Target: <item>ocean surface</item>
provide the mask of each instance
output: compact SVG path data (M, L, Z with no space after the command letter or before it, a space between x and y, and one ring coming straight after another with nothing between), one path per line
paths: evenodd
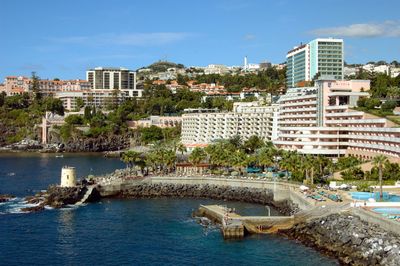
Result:
M8 154L0 153L0 194L9 193L18 196L12 202L0 203L0 265L157 265L338 265L338 262L296 242L279 236L267 235L250 235L241 240L224 240L217 226L202 226L191 214L200 204L219 203L236 208L240 214L249 215L266 214L265 206L235 202L222 202L200 199L159 199L125 200L105 199L100 202L77 207L58 209L49 209L36 213L21 213L20 208L26 206L22 198L46 188L50 184L58 184L62 165L76 166L79 177L89 174L103 174L125 166L119 160L104 158L98 155L78 154L65 154L63 158L58 158L53 154ZM272 215L278 214L272 209Z

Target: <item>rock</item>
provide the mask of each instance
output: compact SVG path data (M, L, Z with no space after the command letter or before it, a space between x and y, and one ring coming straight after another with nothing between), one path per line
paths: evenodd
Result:
M14 195L6 194L0 194L0 203L9 201L10 200L16 197Z
M391 250L392 248L392 246L386 246L384 249L385 252L387 252Z
M21 208L21 211L26 212L35 212L43 210L45 205L43 202L42 204L36 205L38 206L31 207Z
M70 140L62 145L62 151L71 152L94 152L115 151L120 150L129 147L130 143L129 134L121 134L117 135L113 134L109 134L104 136L102 135L96 138L89 138L87 137L74 140Z
M315 247L325 253L338 257L342 264L367 265L399 265L400 259L399 249L400 243L400 237L393 233L386 231L378 226L369 224L356 216L351 216L336 213L323 218L319 218L296 225L290 229L281 231L280 233L302 242L307 245Z

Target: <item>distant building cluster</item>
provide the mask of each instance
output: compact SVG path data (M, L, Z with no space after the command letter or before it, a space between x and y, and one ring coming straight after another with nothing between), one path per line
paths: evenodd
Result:
M269 97L269 94L265 93L265 91L262 91L257 88L242 88L240 92L229 92L223 85L219 85L214 83L198 83L194 80L189 80L185 85L181 85L175 80L166 81L164 80L155 80L151 83L154 85L165 85L172 93L176 93L178 89L182 89L184 88L194 92L200 92L204 94L202 98L203 103L208 98L222 97L228 100L242 100L246 98L251 97L259 98L263 95Z
M378 64L380 65L370 63L368 64L356 66L345 66L344 69L344 75L347 76L355 76L362 71L368 72L371 73L380 73L388 75L393 78L394 78L400 75L400 67L396 66L397 65L383 64Z
M76 109L78 99L82 99L85 105L93 105L97 107L103 106L111 99L115 99L120 102L127 98L142 96L142 90L136 88L136 72L123 68L97 68L88 70L86 74L88 80L58 80L38 79L38 91L44 96L51 96L62 100L65 109L70 110ZM0 91L4 91L9 96L33 92L33 79L21 76L9 76L5 78L4 86L0 87Z

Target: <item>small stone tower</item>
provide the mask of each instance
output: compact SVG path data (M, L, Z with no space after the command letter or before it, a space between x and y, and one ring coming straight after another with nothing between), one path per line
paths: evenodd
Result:
M64 166L61 171L61 187L74 187L76 184L76 172L75 167Z

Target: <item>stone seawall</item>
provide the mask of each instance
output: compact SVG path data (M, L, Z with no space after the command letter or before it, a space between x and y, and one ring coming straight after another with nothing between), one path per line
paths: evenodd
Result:
M311 202L303 197L304 196L298 194L295 190L300 185L296 184L292 184L285 182L276 182L260 180L236 179L209 177L151 177L148 182L155 184L161 183L164 184L175 184L198 185L207 185L224 186L244 188L251 188L264 190L268 190L273 192L273 199L275 202L286 201L290 201L294 204L298 206L302 210L307 210L314 207L316 202Z
M220 200L235 201L239 201L273 206L274 207L283 214L288 215L292 214L298 211L298 207L288 200L274 201L274 195L272 190L243 187L220 186L205 184L196 184L192 185L186 184L140 183L133 186L131 186L121 189L120 193L114 195L114 197L127 198L149 198L168 197L181 198L185 197L194 198L204 198Z
M290 229L280 231L280 233L294 239L298 240L307 245L339 259L342 264L351 265L399 265L400 261L400 236L394 233L387 231L381 227L367 222L349 212L333 214L326 217L313 219L313 220L297 224Z

